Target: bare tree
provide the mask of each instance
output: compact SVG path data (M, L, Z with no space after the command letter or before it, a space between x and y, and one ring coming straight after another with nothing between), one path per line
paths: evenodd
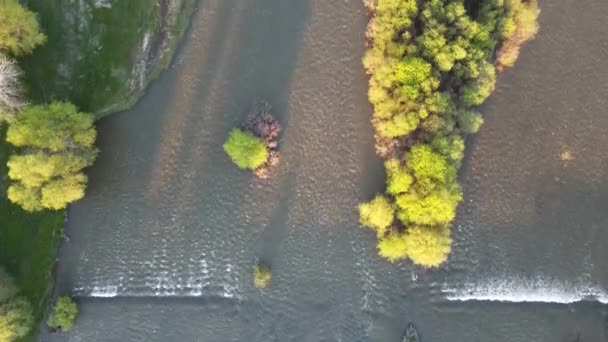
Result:
M0 57L0 121L10 121L14 118L14 113L20 109L25 103L22 96L22 89L20 79L22 73L16 62L6 57Z

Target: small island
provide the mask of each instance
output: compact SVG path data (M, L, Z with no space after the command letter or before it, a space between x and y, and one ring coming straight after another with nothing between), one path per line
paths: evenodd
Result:
M279 161L278 140L281 129L280 125L276 119L271 115L271 107L268 102L261 100L256 102L240 128L235 128L231 131L227 140L223 146L225 151L239 168L247 170L252 170L256 176L263 179L267 179L271 169L277 166Z

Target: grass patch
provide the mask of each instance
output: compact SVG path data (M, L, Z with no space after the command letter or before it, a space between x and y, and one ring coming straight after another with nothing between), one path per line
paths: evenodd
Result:
M142 87L136 74L138 54L142 53L142 48L145 34L149 34L149 43L151 47L159 22L160 10L159 1L153 0L106 1L112 6L107 8L97 5L95 0L86 0L75 3L70 0L55 0L51 1L28 1L28 7L38 14L43 32L48 36L47 44L26 58L23 64L33 102L47 102L54 99L71 101L84 111L95 112L109 108L123 108L136 93L140 93Z
M15 278L16 283L23 293L31 302L34 311L35 323L31 334L22 341L33 341L38 329L38 324L43 318L46 310L50 287L50 274L61 235L64 217L64 211L45 211L38 213L30 213L26 212L6 199L6 190L8 181L6 165L7 159L12 147L5 142L6 127L1 127L0 132L0 262Z

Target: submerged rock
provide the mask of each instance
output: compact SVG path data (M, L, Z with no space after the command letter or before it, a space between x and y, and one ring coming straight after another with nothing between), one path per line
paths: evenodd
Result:
M420 342L419 336L417 331L413 323L409 323L407 327L404 335L402 339L402 342Z

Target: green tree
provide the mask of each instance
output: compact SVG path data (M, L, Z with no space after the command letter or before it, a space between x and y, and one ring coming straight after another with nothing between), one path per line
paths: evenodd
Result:
M76 151L89 152L94 151L93 145L96 137L96 131L94 125L94 118L91 114L79 112L75 105L64 102L54 102L48 105L39 105L28 107L18 114L17 120L9 127L6 137L8 142L18 147L25 147L42 149L54 152Z
M426 227L415 226L408 228L404 238L404 248L407 252L407 256L416 264L426 267L436 267L446 261L451 249L450 229L446 226L432 227Z
M496 80L495 69L491 63L484 62L478 77L473 80L463 88L462 99L463 103L467 106L477 106L484 102L494 90Z
M22 148L9 158L8 165L11 182L7 196L12 202L18 204L27 211L35 211L45 209L58 210L83 197L87 181L83 169L93 164L98 150L93 146L96 135L92 115L78 112L74 105L56 101L47 106L33 106L23 110L9 127L6 138L9 143Z
M431 179L442 184L446 182L451 174L455 172L444 156L434 151L432 147L428 144L414 146L407 156L407 165L412 170L417 180L426 179Z
M40 32L39 24L34 13L21 6L17 0L0 0L0 50L16 55L21 55L31 53L36 46L43 44L46 40L45 35Z
M393 224L395 212L395 207L391 201L386 197L379 194L375 198L368 202L359 205L360 221L361 225L367 226L375 230L378 237L384 236L388 229Z
M53 311L47 322L48 326L55 329L60 329L63 331L67 332L71 330L73 326L78 313L78 307L71 297L67 296L62 296L58 298Z
M251 133L236 128L231 131L227 140L223 147L225 151L239 168L244 169L257 169L266 163L268 159L268 151L263 141Z
M30 304L24 297L13 297L6 302L0 305L0 342L11 342L26 335L31 330L33 322L32 309Z
M267 287L272 278L272 274L270 268L263 264L259 263L254 266L253 271L253 280L255 288L263 288Z
M396 195L402 193L407 192L413 182L413 178L407 168L403 166L400 160L395 158L385 161L385 169L387 177L387 191L389 194Z
M537 19L540 13L540 9L536 0L510 0L505 3L506 15L500 24L500 31L503 41L500 49L497 54L496 63L499 68L509 67L513 65L518 58L521 46L535 36L538 30L538 26Z
M455 193L451 193L445 189L438 189L428 195L424 196L414 193L403 194L398 196L396 202L400 209L399 218L407 223L426 225L448 224L454 219L456 212L456 207L461 198L461 194L459 191Z
M398 234L394 233L382 238L378 242L378 251L379 255L383 257L392 262L402 259L407 258L407 247L405 238L405 234Z

